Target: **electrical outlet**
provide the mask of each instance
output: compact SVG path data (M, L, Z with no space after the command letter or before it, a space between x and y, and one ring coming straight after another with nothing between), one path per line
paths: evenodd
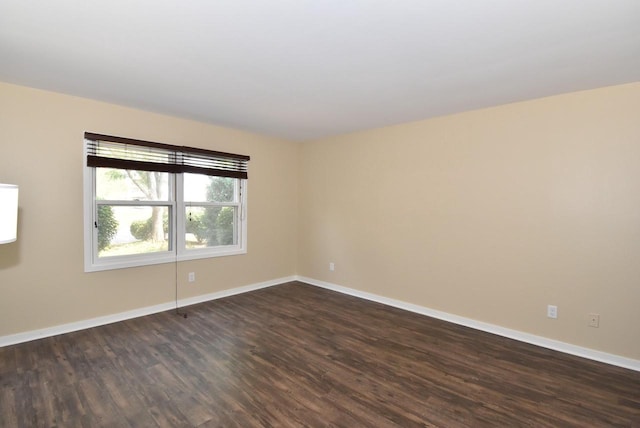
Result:
M188 277L188 281L191 282L195 282L195 273L193 272L189 272Z
M599 314L591 313L589 314L589 318L588 325L591 327L598 328L599 326L599 319L600 315Z
M330 262L329 265L329 270L331 271L335 271L335 266L334 262Z
M548 305L547 308L547 317L549 318L556 319L558 315L558 310L557 306L553 305Z

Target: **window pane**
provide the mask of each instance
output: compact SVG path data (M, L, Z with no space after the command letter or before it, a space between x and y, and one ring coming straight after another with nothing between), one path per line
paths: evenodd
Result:
M168 173L118 169L108 168L96 168L96 198L99 200L127 200L131 201L135 200L144 201L150 200L157 201L161 200L164 201L168 200L169 190L169 186Z
M186 248L190 249L233 245L237 245L237 207L230 206L218 207L187 207L185 215L186 222L185 227L186 232L185 236Z
M98 205L98 257L105 257L169 251L168 229L169 221L169 207L165 206L158 207L142 206L126 206Z
M237 179L224 177L219 177L196 174L184 173L184 200L194 202L237 202L236 193Z

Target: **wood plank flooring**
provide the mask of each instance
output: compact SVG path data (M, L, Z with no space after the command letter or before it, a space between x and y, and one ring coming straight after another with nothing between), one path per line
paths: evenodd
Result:
M0 427L300 427L435 427L529 426L542 427L574 426L579 427L640 427L640 373L574 357L295 282L189 307L187 320L168 312L0 349Z

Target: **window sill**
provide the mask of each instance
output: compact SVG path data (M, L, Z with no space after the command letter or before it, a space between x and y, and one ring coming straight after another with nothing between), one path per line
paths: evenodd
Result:
M130 256L116 257L106 260L102 260L98 263L86 262L84 272L86 273L138 267L200 259L222 257L246 254L248 250L238 247L232 249L224 250L216 250L202 251L194 250L181 254L177 256L171 253L164 254L151 257L147 256L143 256L139 258L134 258Z

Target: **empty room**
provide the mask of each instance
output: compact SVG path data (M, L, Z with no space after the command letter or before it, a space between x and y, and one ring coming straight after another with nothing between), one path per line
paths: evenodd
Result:
M1 0L0 5L0 427L518 427L640 427L640 3L636 0L550 0L248 1L33 1Z

